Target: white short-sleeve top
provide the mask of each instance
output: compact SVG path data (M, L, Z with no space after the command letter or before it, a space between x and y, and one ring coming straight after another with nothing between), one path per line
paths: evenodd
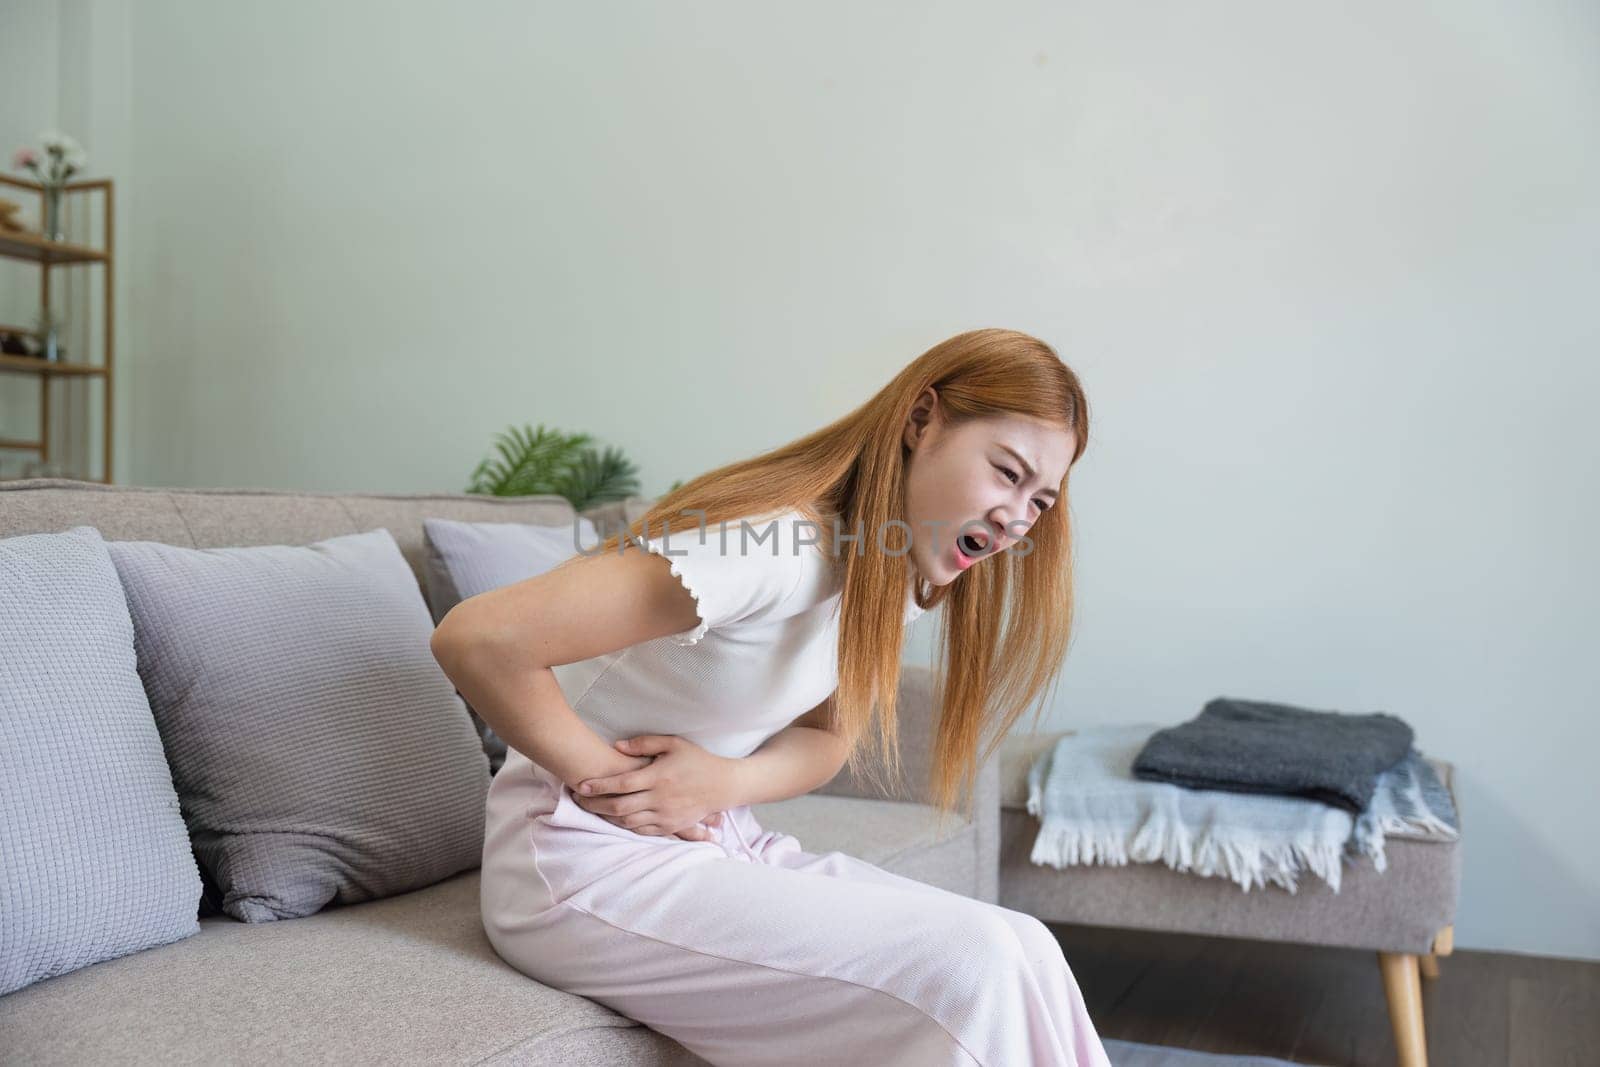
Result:
M719 756L743 758L837 689L838 611L842 589L844 558L832 558L818 542L823 531L794 510L701 525L690 515L642 544L669 561L671 570L696 599L700 622L692 628L582 661L553 667L554 674L573 711L607 742L646 733L681 735ZM923 613L908 589L904 619L908 624ZM637 542L622 550L639 551Z

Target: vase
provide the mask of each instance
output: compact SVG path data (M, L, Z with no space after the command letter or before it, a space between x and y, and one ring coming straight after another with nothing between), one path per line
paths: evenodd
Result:
M42 358L48 362L59 362L61 358L57 332L53 325L48 328L44 338L41 353Z
M62 231L61 212L61 187L52 185L44 188L44 204L43 235L46 240L55 241L65 241L65 236Z

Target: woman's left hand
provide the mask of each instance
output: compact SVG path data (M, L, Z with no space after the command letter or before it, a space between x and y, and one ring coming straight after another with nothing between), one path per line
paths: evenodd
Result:
M734 760L718 756L682 736L649 734L616 740L614 747L628 756L654 756L648 765L618 774L580 781L572 796L581 807L617 825L645 835L662 836L694 834L690 839L710 839L710 832L701 827L720 821L720 812L737 802L733 794Z

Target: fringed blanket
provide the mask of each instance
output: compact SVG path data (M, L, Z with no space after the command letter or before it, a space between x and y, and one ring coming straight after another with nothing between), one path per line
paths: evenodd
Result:
M1380 872L1386 869L1384 834L1416 830L1458 834L1455 810L1431 766L1412 748L1395 767L1377 776L1369 806L1357 816L1337 805L1300 797L1193 788L1138 779L1132 771L1134 759L1160 725L1139 724L1086 729L1063 737L1030 767L1028 811L1042 820L1030 859L1037 864L1055 866L1162 862L1179 871L1233 880L1246 891L1273 883L1296 893L1299 875L1308 869L1338 892L1343 865L1368 856Z

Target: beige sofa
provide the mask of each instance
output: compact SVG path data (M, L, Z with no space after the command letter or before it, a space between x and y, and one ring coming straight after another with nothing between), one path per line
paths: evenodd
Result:
M477 870L399 897L328 909L307 918L252 925L221 916L203 918L199 935L37 983L0 999L0 1063L229 1062L672 1064L701 1062L674 1042L591 1001L543 986L500 961L481 932ZM1025 809L1027 768L1061 734L1015 735L978 777L974 822L940 825L916 796L881 797L845 774L810 795L755 808L762 823L794 834L812 851L839 849L901 874L1057 922L1297 942L1371 950L1378 953L1403 1066L1424 1064L1418 974L1435 975L1438 955L1447 954L1460 881L1460 843L1424 833L1389 840L1390 871L1348 870L1340 895L1311 878L1295 896L1276 888L1245 893L1226 880L1198 878L1154 864L1057 870L1028 860L1038 823ZM387 526L421 580L425 516L475 521L568 522L573 512L561 498L488 498L459 494L327 494L262 490L166 490L37 478L0 483L0 537L93 524L107 540L147 539L194 547L304 542ZM930 673L908 666L900 693L902 761L907 784L924 782L932 738ZM605 523L636 517L645 501L630 501L586 513ZM1453 767L1435 759L1441 778L1453 791Z
M209 915L195 936L45 980L0 998L0 1061L51 1064L137 1062L192 1063L396 1063L679 1064L703 1062L672 1040L589 1000L552 989L516 971L495 955L481 928L476 869L402 896L326 909L311 917L258 924ZM50 479L0 482L0 537L94 525L106 540L153 540L186 547L295 544L382 527L390 529L423 587L424 517L477 521L563 523L572 521L571 505L559 497L493 498L462 494L333 494L263 490L169 490ZM999 767L993 760L977 778L976 821L938 820L915 796L879 797L845 773L813 794L755 808L762 823L795 835L812 851L841 850L908 877L993 902L998 894ZM931 742L929 673L908 667L900 695L902 761L908 786L924 782ZM635 512L642 501L591 513L598 520Z

